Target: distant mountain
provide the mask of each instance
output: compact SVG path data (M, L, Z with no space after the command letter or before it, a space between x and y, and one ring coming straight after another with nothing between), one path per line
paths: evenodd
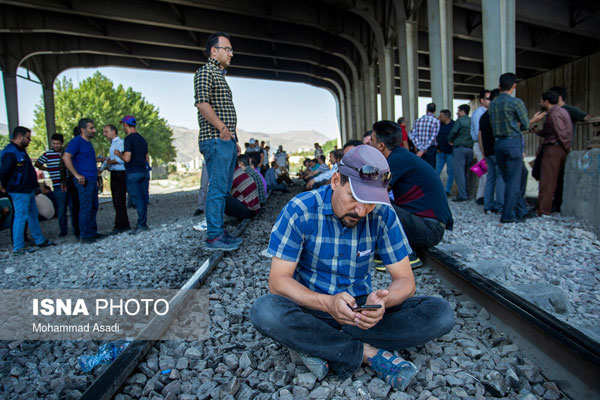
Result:
M8 125L4 124L5 123L0 123L0 134L4 135L8 135L9 133Z
M243 152L243 144L253 138L259 141L263 141L275 151L280 144L289 153L296 153L299 149L306 150L314 149L314 142L323 144L330 139L323 134L314 130L308 131L291 131L269 134L257 132L248 132L241 129L237 129L240 144ZM174 126L170 126L173 130L173 144L176 149L177 154L176 163L186 163L201 157L198 147L198 129L189 129L184 127Z

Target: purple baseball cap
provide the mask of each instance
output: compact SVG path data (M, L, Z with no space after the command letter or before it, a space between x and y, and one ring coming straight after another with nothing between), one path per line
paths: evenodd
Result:
M387 183L384 184L383 177L390 169L386 159L380 151L369 145L360 145L353 148L344 155L339 166L339 172L343 175L348 177L353 196L358 202L372 204L385 204L389 205L390 201L387 189ZM369 181L360 177L360 169L365 166L373 167L379 171L377 178Z
M127 124L132 126L136 126L136 120L134 116L124 116L120 122L121 123L127 123Z

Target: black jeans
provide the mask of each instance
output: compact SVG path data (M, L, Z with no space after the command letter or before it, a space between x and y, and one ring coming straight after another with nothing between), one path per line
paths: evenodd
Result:
M231 195L227 195L225 203L225 214L242 219L253 218L256 214L255 212L248 209L243 203L232 196Z
M264 335L295 351L329 361L330 368L344 379L352 375L362 364L364 343L390 351L398 350L420 345L445 334L451 330L454 324L454 315L451 307L447 301L439 297L415 296L406 299L402 304L386 309L383 319L372 328L364 330L352 325L341 325L330 315L324 312L307 309L284 297L273 294L267 294L257 299L252 306L250 313L250 319L256 329ZM365 304L366 296L356 298L357 305Z
M430 146L423 154L421 158L432 166L435 171L436 168L437 148L437 146Z
M115 209L115 216L114 229L118 229L121 230L130 228L130 225L127 212L126 199L127 192L126 181L126 171L111 171L111 180L110 184L113 204Z
M442 240L445 229L437 220L419 217L393 204L393 207L401 223L408 241L413 250L416 250L435 246Z
M79 211L80 207L79 202L79 196L73 178L69 177L67 181L68 205L70 210L71 215L71 219L73 232L76 237L80 237L79 220Z

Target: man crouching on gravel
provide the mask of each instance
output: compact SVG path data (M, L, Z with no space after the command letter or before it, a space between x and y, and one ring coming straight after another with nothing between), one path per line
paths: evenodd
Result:
M329 185L296 196L284 207L272 230L268 252L273 256L269 280L270 293L257 299L250 312L251 321L258 331L300 354L307 367L321 380L331 367L342 379L349 377L363 364L368 364L384 381L403 391L417 372L415 365L394 355L392 351L420 345L447 333L455 323L452 309L446 301L438 297L415 296L415 283L408 256L410 249L389 199L386 188L390 178L390 169L384 156L371 146L361 145L348 152L343 158ZM371 289L371 268L376 248L393 280L386 289L375 290ZM382 306L378 308L352 310L363 305Z

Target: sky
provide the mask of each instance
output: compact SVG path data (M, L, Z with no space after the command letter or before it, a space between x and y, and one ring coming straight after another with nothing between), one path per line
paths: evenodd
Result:
M336 109L336 102L332 94L327 90L304 84L242 78L226 77L232 90L234 102L238 116L238 128L251 132L278 133L295 130L314 130L322 133L329 138L337 138L339 131ZM197 129L197 114L194 105L193 74L110 67L100 68L80 68L67 70L60 74L57 79L71 78L75 85L99 71L113 81L116 85L121 84L142 93L146 100L158 107L160 115L167 120L169 124L193 129ZM32 128L35 105L41 102L42 90L41 85L22 78L18 78L19 124ZM7 124L7 114L4 96L0 95L0 123ZM395 96L395 110L397 118L402 115L401 104L401 96ZM419 98L419 115L424 114L426 104L432 100L428 98ZM20 68L18 74L27 77L27 70ZM0 94L5 89L0 78ZM455 101L455 107L465 101ZM39 81L32 73L31 79Z

